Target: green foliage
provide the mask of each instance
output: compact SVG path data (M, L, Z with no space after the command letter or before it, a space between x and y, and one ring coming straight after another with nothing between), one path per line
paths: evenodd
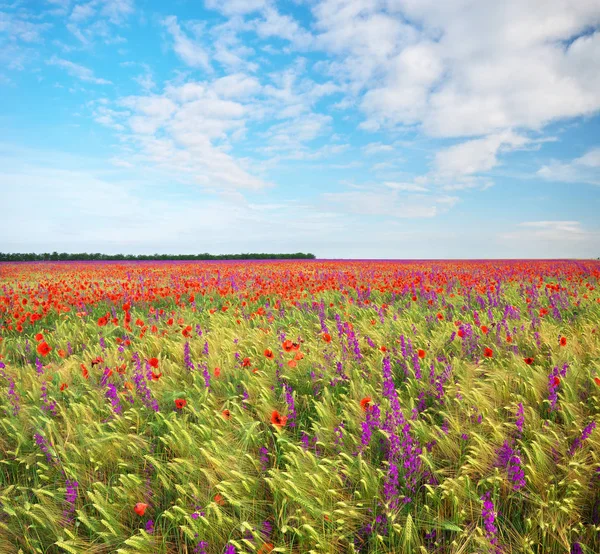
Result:
M92 261L96 260L107 261L142 261L159 260L168 261L199 260L203 261L210 260L272 260L283 259L288 260L315 259L315 255L310 253L253 253L231 254L211 254L207 253L199 254L141 254L137 255L125 254L77 253L6 253L0 252L0 262L41 261Z

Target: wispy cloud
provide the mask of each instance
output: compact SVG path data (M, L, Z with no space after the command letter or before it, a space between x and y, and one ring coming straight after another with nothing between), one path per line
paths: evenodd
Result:
M537 171L537 175L547 180L568 183L587 183L596 185L600 185L600 146L590 150L582 156L567 163L556 160L551 161L549 164L543 166Z
M74 63L70 61L54 56L47 61L47 64L59 67L65 70L70 75L85 82L102 85L108 85L113 83L111 81L101 78L96 77L93 71L85 66Z
M201 44L189 38L185 32L181 28L177 21L177 16L169 16L163 20L163 24L173 39L173 48L175 52L188 66L195 67L201 67L207 70L212 71L207 51Z

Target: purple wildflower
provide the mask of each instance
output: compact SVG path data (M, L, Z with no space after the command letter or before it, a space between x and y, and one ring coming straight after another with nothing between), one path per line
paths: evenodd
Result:
M122 412L122 407L120 403L117 390L115 384L109 383L106 390L105 397L110 400L114 413L118 415Z
M282 386L285 392L285 396L286 402L288 406L288 426L292 428L296 426L296 422L295 421L297 416L295 408L295 403L292 387L283 381Z
M266 520L264 520L262 524L262 529L261 531L264 536L268 539L271 535L273 530L273 525L270 521Z
M486 535L493 545L497 544L497 528L495 524L496 514L493 503L490 498L490 492L486 492L481 498L483 502L482 513Z
M580 448L583 442L590 436L592 432L596 427L596 423L597 422L593 421L587 425L583 430L581 436L576 438L573 442L568 452L572 457L576 450Z
M57 461L54 458L50 452L46 439L39 433L34 434L34 439L37 445L44 454L45 454L47 462L52 465L57 465Z
M190 345L188 341L186 341L184 347L184 362L189 371L193 371L194 369L194 365L191 359Z
M267 470L269 465L269 461L268 448L264 446L260 448L259 453L259 459L261 463L261 468L262 472Z
M518 403L517 415L517 419L515 424L517 428L519 436L521 435L523 431L524 421L524 408L522 403Z
M197 543L197 544L193 551L194 553L195 554L206 554L206 549L208 546L208 542L203 540L202 540Z
M77 499L78 493L78 486L79 486L77 481L66 480L65 507L63 511L63 518L66 520L67 524L71 524L73 521L73 516L75 509L75 504Z

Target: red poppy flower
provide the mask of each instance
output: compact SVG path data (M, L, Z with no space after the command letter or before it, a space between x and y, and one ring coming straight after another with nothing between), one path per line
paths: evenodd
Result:
M594 382L595 380L596 385L600 386L600 378L598 377L594 377Z
M124 305L123 303L122 309L126 312L130 310L130 304L126 303Z
M293 368L297 367L297 363L294 359L287 361L287 365L292 368Z
M361 409L364 411L366 411L370 409L371 397L367 396L367 397L362 398L360 402Z
M264 543L259 549L257 553L258 554L268 554L273 551L274 547L272 543Z
M81 368L83 377L86 379L90 378L89 377L89 372L85 365L83 364L81 364Z
M271 419L271 423L276 426L280 427L280 428L286 425L287 420L287 416L281 415L279 413L276 409L272 413Z
M421 349L419 349L418 352L418 357L421 359L425 358L426 354L425 350Z
M245 357L242 362L242 367L249 367L251 364L251 360L249 357Z
M533 363L534 359L531 357L526 357L525 359L524 357L524 361L527 365L531 365Z
M332 339L330 334L328 333L323 333L322 338L324 342L329 343L330 343Z
M440 321L444 319L444 317L442 313L437 313L437 316L436 316L439 321L440 319Z
M483 325L482 327L481 325L481 330L483 334L487 334L489 330L487 326Z
M36 341L38 341L38 342L43 340L43 336L42 333L37 333L35 336Z
M553 386L556 387L560 385L560 378L558 376L554 376L553 381Z
M187 405L187 401L184 399L176 399L175 401L175 405L177 409L181 409L183 408Z
M140 503L135 504L134 509L135 513L139 515L140 517L144 515L147 508L148 508L148 504L143 503L139 502Z
M97 321L98 326L104 326L106 325L108 321L106 317L105 316L101 316Z
M511 336L509 335L507 335L506 338L506 342L508 343L512 343L512 339L513 340Z
M289 352L293 349L294 345L294 343L290 340L285 340L282 345L284 350L287 352Z
M274 357L274 355L271 349L265 349L264 352L264 356L269 359L273 359Z
M217 379L221 374L221 369L219 367L215 367L214 370L214 375Z
M63 382L60 386L60 391L64 391L67 387L68 389L68 384L64 383Z
M381 346L380 349L381 352L387 352L387 348L385 346Z
M489 358L493 357L493 351L491 348L487 347L484 350L484 356Z
M166 323L166 324L170 326L173 325L174 321L174 319L173 318L169 318Z
M299 351L295 354L294 359L294 360L299 361L303 359L304 358L304 354L301 352Z
M221 506L223 506L225 505L225 501L223 497L219 494L217 493L214 497L214 501Z
M462 338L464 337L464 333L463 329L459 329L457 333L458 337Z
M41 355L45 357L52 349L45 341L38 343L37 350L37 352Z
M148 361L149 365L154 368L158 368L159 362L159 360L155 357L148 359Z
M564 336L560 338L560 346L566 346L567 342L566 336L565 338Z
M162 372L158 373L156 373L152 372L151 380L152 379L154 381L158 381L162 375Z
M230 410L226 409L225 408L222 412L224 419L228 420L232 417L231 416Z
M66 351L62 349L59 349L57 352L59 356L59 357L64 358L66 357Z

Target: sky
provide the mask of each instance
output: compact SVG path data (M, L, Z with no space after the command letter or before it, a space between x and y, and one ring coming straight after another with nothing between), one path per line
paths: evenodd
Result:
M424 259L433 258L600 258L600 2L594 0L255 0L0 0L0 252L200 253L311 252L319 258Z

